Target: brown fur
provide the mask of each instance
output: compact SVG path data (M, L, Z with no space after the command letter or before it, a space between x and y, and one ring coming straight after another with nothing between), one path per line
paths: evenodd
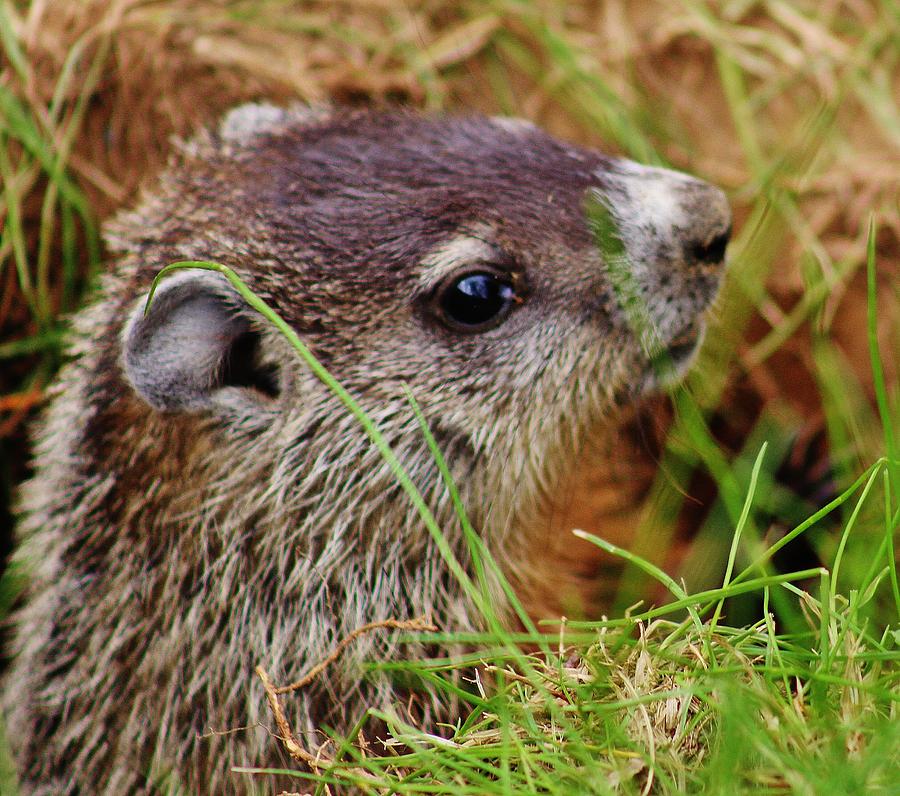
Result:
M631 331L585 217L585 196L596 191L614 214L660 346L674 345L710 302L718 286L720 259L703 248L728 233L729 212L718 190L674 173L645 170L558 142L526 123L392 114L285 112L263 107L238 111L220 129L186 145L155 193L109 228L109 243L123 253L94 305L76 318L75 361L63 371L37 443L36 476L24 490L21 558L34 567L27 603L17 617L16 662L4 688L9 730L28 793L137 793L170 772L192 792L241 793L248 785L229 766L279 764L278 746L256 722L267 723L264 698L252 668L262 660L276 681L288 681L363 622L428 615L448 631L477 627L480 621L381 458L356 423L275 334L246 311L219 281L186 281L210 300L184 319L189 349L207 306L225 307L255 342L247 383L223 375L196 388L205 404L169 405L166 392L147 399L123 352L154 274L173 259L213 259L228 264L286 319L375 419L425 496L461 562L469 559L448 495L402 391L410 384L452 469L471 520L523 594L548 594L538 548L558 489L584 439L615 411L656 386L645 348ZM386 678L360 681L359 661L398 653L390 636L374 635L358 642L335 670L289 704L293 724L310 734L323 723L345 729L370 704L388 708L398 698ZM472 268L471 252L522 279L521 303L498 327L475 335L454 331L438 322L428 298L440 276ZM199 739L197 734L247 725L248 731ZM277 390L267 390L260 372L275 365ZM425 696L420 712L427 721L433 707Z

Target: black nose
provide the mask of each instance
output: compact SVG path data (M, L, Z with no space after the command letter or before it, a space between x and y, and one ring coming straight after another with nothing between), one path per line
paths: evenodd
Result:
M730 238L731 232L730 225L726 230L714 235L710 238L700 241L695 241L689 245L688 259L693 262L712 264L720 264L724 259L726 248Z

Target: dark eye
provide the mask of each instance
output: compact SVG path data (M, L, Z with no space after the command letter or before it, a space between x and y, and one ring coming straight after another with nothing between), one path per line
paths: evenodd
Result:
M507 276L489 272L473 272L453 277L443 284L436 293L436 303L443 320L452 328L462 331L478 332L492 328L502 322L510 312L516 300L516 295L511 279Z

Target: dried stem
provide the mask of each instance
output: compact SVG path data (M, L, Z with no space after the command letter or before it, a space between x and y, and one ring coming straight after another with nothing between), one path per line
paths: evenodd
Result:
M349 644L362 635L380 629L388 629L414 631L436 631L438 628L423 617L410 620L388 619L366 624L353 631L340 641L333 651L299 680L286 686L276 687L262 665L258 665L255 670L263 685L277 727L278 733L288 753L294 758L303 762L313 771L317 771L324 765L330 764L334 761L323 754L313 755L301 745L288 722L278 696L290 692L304 688L312 682L331 664L337 660Z
M358 628L347 635L324 660L317 664L306 674L298 680L288 685L275 688L273 693L282 694L301 689L313 682L328 666L338 659L348 645L362 635L380 629L388 629L412 631L435 631L439 629L424 617L409 620L388 619L369 623Z

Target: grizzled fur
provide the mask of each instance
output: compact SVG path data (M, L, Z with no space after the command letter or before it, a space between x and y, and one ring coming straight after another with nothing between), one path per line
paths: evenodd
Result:
M230 266L291 325L375 419L426 497L460 559L468 560L448 496L402 390L409 383L449 461L471 519L515 583L525 590L542 569L524 557L584 434L657 383L643 342L631 331L584 215L591 194L615 215L637 286L659 340L683 366L700 330L698 318L716 293L730 218L722 193L700 181L665 170L642 167L559 142L527 123L479 118L438 118L365 112L323 113L251 105L233 112L219 129L183 146L155 192L109 227L108 243L122 254L94 304L75 319L74 361L62 372L37 440L36 475L23 491L20 559L30 566L33 580L17 622L14 666L5 684L4 707L26 794L136 794L171 775L191 792L241 793L248 781L228 771L232 765L279 765L279 745L257 723L271 723L253 666L262 661L276 682L288 682L354 628L374 620L428 615L446 630L477 627L478 620L407 500L362 431L276 334L247 308L220 276L192 270L165 280L147 318L141 312L153 275L175 259L214 259ZM344 728L368 705L389 706L399 698L386 679L360 680L359 661L393 653L388 634L366 636L313 687L286 700L293 726L309 733L322 723ZM516 286L517 304L502 324L475 334L444 324L432 296L449 276L486 267L507 274Z

